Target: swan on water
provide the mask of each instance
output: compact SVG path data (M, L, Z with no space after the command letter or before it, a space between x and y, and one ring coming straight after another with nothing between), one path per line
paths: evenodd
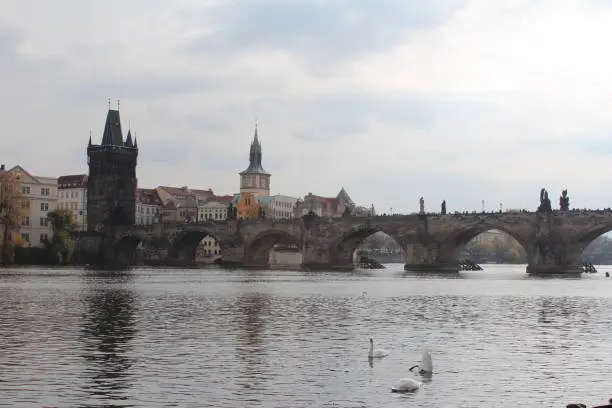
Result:
M397 386L392 387L391 391L400 393L415 392L421 387L421 383L411 378L404 378L399 380Z
M418 373L422 375L431 375L433 372L433 364L430 349L428 348L424 348L422 355L420 364L415 365L408 370L412 371L418 367L419 369Z
M387 350L383 349L374 349L374 343L372 338L369 339L370 343L368 355L368 358L381 358L386 356L390 353Z

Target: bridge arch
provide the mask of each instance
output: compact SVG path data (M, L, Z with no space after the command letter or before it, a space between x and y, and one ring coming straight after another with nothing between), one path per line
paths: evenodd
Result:
M176 235L172 241L169 253L169 258L177 261L181 261L189 263L195 263L198 246L205 237L212 237L221 249L220 257L223 257L223 242L217 237L214 225L203 225L205 226L187 228Z
M581 264L585 259L585 252L590 245L603 235L612 231L612 220L606 222L598 223L583 231L574 238L570 244L566 246L567 257L572 263ZM598 264L597 259L593 263Z
M528 264L533 257L532 249L527 241L527 237L522 236L521 234L501 223L480 222L473 224L467 225L452 232L450 236L444 241L444 246L445 250L443 254L447 261L454 262L458 261L459 255L464 246L481 234L495 230L500 231L512 238L520 245L525 252L527 258L526 260Z
M116 257L118 262L122 265L133 265L136 261L135 256L137 248L139 244L144 242L144 237L140 235L136 234L127 234L120 237L115 241L114 246L115 257Z
M270 261L270 251L277 245L282 244L292 246L301 253L302 241L301 237L294 235L286 231L273 229L271 230L265 231L257 235L247 243L245 254L245 264L251 266L260 266L264 267L269 265Z
M352 268L353 264L353 256L358 247L368 238L376 233L381 232L390 237L398 244L405 256L405 244L403 240L399 238L396 233L375 224L366 223L348 231L339 239L333 243L330 252L332 259L332 265L335 267L348 268Z

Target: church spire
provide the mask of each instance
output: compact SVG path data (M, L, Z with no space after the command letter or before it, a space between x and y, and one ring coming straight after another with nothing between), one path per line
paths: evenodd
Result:
M267 172L263 169L262 164L262 147L258 135L258 127L256 123L255 127L253 139L250 147L249 158L249 164L248 168L241 173L248 174L267 174Z

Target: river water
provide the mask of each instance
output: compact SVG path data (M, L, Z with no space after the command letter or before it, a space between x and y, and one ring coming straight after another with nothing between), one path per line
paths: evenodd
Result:
M603 271L576 279L529 278L523 266L488 266L485 271L446 275L419 275L403 273L401 265L389 265L385 270L327 273L206 269L139 269L117 276L104 276L76 269L21 269L0 271L0 406L25 407L297 407L563 407L569 402L604 403L612 394L612 279L603 278ZM407 369L418 360L425 344L432 349L435 374L416 394L393 394L389 389L402 377L420 378ZM366 355L370 336L391 355L370 365Z

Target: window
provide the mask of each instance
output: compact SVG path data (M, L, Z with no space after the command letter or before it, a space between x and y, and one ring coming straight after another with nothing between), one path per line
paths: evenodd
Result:
M48 234L44 233L40 235L40 242L43 243L47 241L48 241Z
M24 226L29 226L30 224L30 217L28 216L23 216L22 219L21 225Z
M20 234L22 239L27 242L30 242L30 238L29 233L22 233Z
M40 205L40 210L43 211L48 211L49 209L49 203L43 202Z
M22 186L22 194L30 194L30 186Z
M24 209L29 209L30 207L30 201L28 200L22 200L21 203L21 208Z
M40 220L40 226L43 227L47 227L49 222L49 219L45 217L41 217Z
M44 196L49 196L50 194L50 189L48 188L41 188L41 195Z

